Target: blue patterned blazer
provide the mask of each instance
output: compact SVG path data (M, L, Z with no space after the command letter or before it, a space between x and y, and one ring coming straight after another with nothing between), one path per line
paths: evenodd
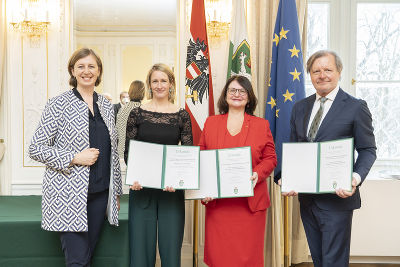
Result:
M39 125L34 134L29 149L29 156L34 160L44 163L46 167L44 175L42 193L42 228L49 231L64 231L79 232L88 230L87 219L87 200L90 166L75 165L69 166L75 154L89 147L89 110L87 104L76 97L71 89L60 95L49 100L43 112ZM107 213L110 224L118 226L117 196L122 195L122 184L117 146L117 135L114 122L114 112L112 104L99 94L97 103L102 117L109 131L111 142L111 168L109 194Z

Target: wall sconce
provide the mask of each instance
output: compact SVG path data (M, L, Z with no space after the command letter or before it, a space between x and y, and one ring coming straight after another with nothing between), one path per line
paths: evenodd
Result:
M231 23L231 16L232 4L231 0L206 0L205 6L205 10L207 23L207 30L209 38L218 40L221 39L227 39Z
M40 40L42 35L48 32L50 24L49 17L49 12L47 8L47 0L22 0L21 6L17 11L12 13L10 22L11 28L15 31L28 36L33 44L39 45Z

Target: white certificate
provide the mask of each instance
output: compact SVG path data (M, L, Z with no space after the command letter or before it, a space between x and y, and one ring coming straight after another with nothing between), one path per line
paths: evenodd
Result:
M252 170L251 151L250 147L242 147L238 148L222 149L218 150L219 174L219 197L223 198L230 197L249 196L253 196L253 188L252 181L249 179L252 175Z
M331 192L337 188L341 188L351 192L352 188L353 159L353 139L345 139L329 142L322 142L320 145L320 168L319 191L322 192Z
M163 145L149 143L132 140L131 139L129 147L127 165L126 180L125 184L132 185L136 180L142 187L157 188L162 188L163 157L163 151L164 149Z
M200 147L196 146L165 146L165 158L164 187L169 186L175 189L199 189L199 167Z
M251 147L241 147L239 148L233 148L225 149L200 151L200 186L199 190L186 190L185 195L185 199L201 199L206 197L219 198L228 198L253 196L253 189L252 182L250 179L252 172Z
M353 138L322 142L314 143L284 143L282 151L282 192L296 191L302 193L334 193L336 188L340 188L351 191L351 184L353 168Z
M143 187L162 189L170 185L176 189L197 189L199 186L199 146L173 146L157 144L131 140L129 146L126 179L126 184L131 185L136 181Z
M200 152L200 186L198 190L185 190L185 199L202 199L206 197L218 198L218 176L217 161L217 157L216 150L204 150Z

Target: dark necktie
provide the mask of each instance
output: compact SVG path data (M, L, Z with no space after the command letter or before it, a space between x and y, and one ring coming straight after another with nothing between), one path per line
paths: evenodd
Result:
M307 136L309 141L313 142L316 136L318 129L319 125L321 121L324 110L324 104L327 100L327 98L325 97L321 97L320 100L320 107L315 116L313 120L309 131Z

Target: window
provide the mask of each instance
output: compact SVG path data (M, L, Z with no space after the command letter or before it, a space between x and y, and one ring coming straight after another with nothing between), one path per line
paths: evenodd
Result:
M309 3L308 6L308 19L307 26L308 24L307 35L307 43L306 60L316 51L328 48L328 41L329 25L328 21L329 17L329 11L330 3ZM306 92L306 96L312 95L315 91L312 85L311 80L309 74L308 76L305 69L306 78L305 82Z
M373 125L378 150L377 154L378 158L373 169L375 176L400 175L400 29L400 4L398 0L309 0L308 9L307 59L314 52L321 49L331 49L336 51L342 59L344 66L340 86L349 93L367 101L368 105L373 117ZM315 93L310 80L307 76L306 83L306 96Z
M372 114L376 140L378 146L377 155L379 160L387 160L400 159L400 105L399 101L400 97L400 3L396 4L392 3L357 3L357 40L356 47L357 51L356 68L356 95L361 98L367 101Z

